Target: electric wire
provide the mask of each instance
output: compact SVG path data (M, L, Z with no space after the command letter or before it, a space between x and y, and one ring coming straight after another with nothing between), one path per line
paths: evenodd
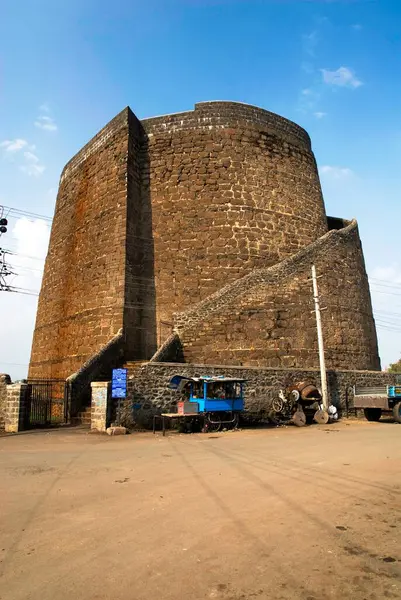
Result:
M7 211L8 211L7 215L11 215L15 214L16 215L28 217L36 219L44 220L50 222L53 220L52 218L44 215L42 215L32 212L3 205L3 208Z

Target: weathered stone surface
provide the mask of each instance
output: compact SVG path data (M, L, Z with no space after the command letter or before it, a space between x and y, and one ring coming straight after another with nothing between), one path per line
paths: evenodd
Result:
M232 102L198 103L193 111L138 121L129 108L121 112L66 165L61 178L47 261L41 290L29 373L31 377L65 377L77 372L93 356L101 356L108 377L111 364L100 351L122 330L124 359L129 361L148 360L158 349L157 360L217 363L232 365L300 368L317 366L316 337L309 278L310 260L316 261L323 304L328 306L323 314L328 366L335 368L380 369L376 337L365 267L356 225L326 217L316 164L308 134L294 123L259 108ZM167 346L162 344L175 332Z
M106 431L111 421L111 411L110 382L91 382L91 430Z
M308 135L301 128L278 116L254 107L230 102L197 103L194 111L142 121L148 137L148 150L150 173L149 189L152 200L157 321L171 322L174 311L187 309L230 282L258 267L270 266L309 244L328 230L317 170ZM158 327L163 338L166 329Z
M66 165L61 177L47 258L39 301L29 372L29 377L65 377L74 373L95 353L99 350L123 327L125 275L125 254L127 207L128 108L111 122Z
M270 268L257 270L229 285L188 311L175 316L176 329L179 335L184 362L190 363L305 368L315 367L319 364L315 315L313 311L311 264L315 264L319 276L319 292L323 308L322 317L325 345L326 366L331 369L380 370L380 365L367 276L356 221L340 230L333 230L295 255ZM166 348L164 353L169 358L156 360L171 360Z
M189 376L210 375L222 375L247 379L245 394L245 411L253 418L267 417L273 397L277 397L279 390L299 381L309 381L318 387L320 386L320 373L318 369L270 368L186 364L176 363L156 363L148 362L129 379L129 396L126 402L127 413L131 412L136 423L151 428L153 414L174 409L179 398L179 394L168 387L172 377L177 374ZM330 400L340 411L342 415L354 414L353 401L353 389L355 385L364 386L390 385L396 383L396 374L373 371L340 371L328 370L328 379Z
M0 429L4 429L5 421L5 416L7 401L7 387L11 382L11 377L7 374L0 374Z
M5 414L5 431L9 433L15 433L24 429L25 429L26 423L29 416L28 411L27 392L28 388L27 384L19 383L16 383L7 385L7 398Z
M125 427L121 426L111 426L113 427L108 427L106 431L108 435L112 436L119 435L124 435L127 433L127 429Z

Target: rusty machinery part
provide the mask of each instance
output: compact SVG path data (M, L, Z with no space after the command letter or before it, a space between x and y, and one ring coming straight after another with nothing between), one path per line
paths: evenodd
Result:
M294 414L292 418L293 421L296 426L301 427L305 425L306 423L306 416L303 410L297 410Z
M317 423L322 425L327 424L329 420L329 416L327 412L321 409L320 409L316 411L314 415L314 419Z
M394 419L397 423L401 423L401 402L399 402L395 404L393 408L393 415Z
M274 425L278 426L287 424L291 421L292 417L292 411L288 410L287 411L277 412L273 410L271 410L267 413L267 417L270 422Z
M316 387L316 386L306 381L302 381L288 387L286 391L291 393L298 392L299 396L295 401L300 400L304 403L309 403L311 404L317 401L321 400L321 395L320 391ZM294 397L295 400L295 394Z
M279 413L283 411L284 410L285 402L282 398L282 397L279 396L279 397L273 399L271 405L272 410L275 412Z
M300 398L300 392L296 389L294 389L290 391L290 394L291 398L294 402L298 402Z

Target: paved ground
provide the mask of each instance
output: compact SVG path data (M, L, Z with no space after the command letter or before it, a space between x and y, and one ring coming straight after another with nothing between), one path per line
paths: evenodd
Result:
M220 600L297 599L308 600L401 598L401 426L391 423L346 422L333 426L244 431L213 435L171 435L166 438L145 434L111 438L70 430L0 438L0 600L96 600L105 599L144 600L213 599Z

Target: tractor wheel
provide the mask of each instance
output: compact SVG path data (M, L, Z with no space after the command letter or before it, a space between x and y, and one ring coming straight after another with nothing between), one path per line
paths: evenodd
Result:
M381 417L382 411L382 409L378 408L365 408L364 411L365 418L369 421L379 421Z
M393 415L394 419L397 423L401 423L401 402L399 402L395 404L393 408Z
M205 417L205 421L204 428L207 433L215 433L219 431L221 427L221 418L219 414L217 413L207 413Z
M239 414L237 413L235 413L233 417L233 422L230 427L232 429L237 429L239 424Z

